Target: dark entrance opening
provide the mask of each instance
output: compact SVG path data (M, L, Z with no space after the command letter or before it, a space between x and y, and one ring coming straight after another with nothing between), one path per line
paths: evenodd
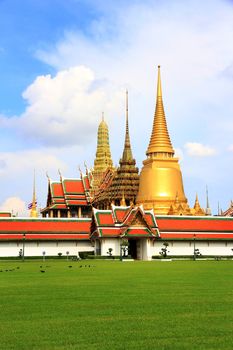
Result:
M131 255L132 259L137 259L137 241L135 240L129 240L129 255Z

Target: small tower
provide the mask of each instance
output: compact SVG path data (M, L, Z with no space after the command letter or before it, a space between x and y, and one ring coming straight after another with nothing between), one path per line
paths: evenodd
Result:
M106 170L110 168L111 169L113 169L113 164L111 156L109 141L109 134L108 127L104 119L104 112L102 115L102 120L99 125L98 129L97 146L96 157L94 161L94 167L92 175L93 175L93 179L92 190L94 194L98 189L100 183Z
M143 204L145 209L154 209L155 214L168 214L174 201L178 201L182 210L184 209L184 213L179 214L183 214L189 210L188 202L185 196L183 185L182 175L179 164L178 158L174 157L174 152L168 131L163 104L161 83L160 70L160 65L158 69L157 96L152 132L148 148L146 153L147 159L143 162L143 166L140 175L139 190L136 202L139 205Z
M202 216L206 215L205 214L205 211L201 208L198 197L197 193L196 196L196 197L194 206L192 211L193 213L193 215Z
M31 206L30 217L34 218L38 217L37 206L36 196L35 185L35 169L34 171L33 187L33 195L32 202Z

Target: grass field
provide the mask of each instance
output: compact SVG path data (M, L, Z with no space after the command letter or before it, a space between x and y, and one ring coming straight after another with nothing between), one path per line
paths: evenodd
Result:
M0 261L0 302L0 349L26 349L67 349L130 350L146 349L172 350L193 349L203 350L216 349L233 349L233 261L216 261L130 262L96 261L68 262L64 261L46 261L44 265L39 261L27 261L23 262ZM46 272L41 274L40 264Z

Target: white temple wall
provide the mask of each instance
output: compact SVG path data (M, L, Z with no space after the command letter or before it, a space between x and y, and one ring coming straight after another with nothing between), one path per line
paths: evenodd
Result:
M112 255L120 255L120 243L119 239L113 238L104 238L102 239L101 240L101 254L102 256L106 256L110 254L106 253L109 251L109 248L112 248Z
M195 248L199 250L202 255L212 256L216 256L220 255L225 256L233 255L232 248L233 250L233 242L215 241L195 241ZM194 254L194 241L167 241L169 243L168 250L168 255L177 256L186 255L190 255L190 256ZM165 241L155 241L151 243L151 248L152 256L156 255L160 255L159 252L161 252L161 248L164 247L163 244Z
M146 238L139 241L141 241L141 259L144 260L150 260L152 259L151 248L151 240Z
M45 251L47 256L57 256L60 252L64 257L69 250L69 255L77 255L78 252L87 251L91 252L95 250L90 241L86 240L87 241L45 241L33 242L25 241L25 256L42 256L42 252ZM222 256L233 256L233 241L195 241L195 248L199 249L199 250L202 255L215 256L221 255ZM165 241L153 241L146 239L138 240L138 257L143 260L150 260L152 256L158 256ZM177 256L188 255L192 256L194 251L194 241L168 241L169 244L168 249L168 255ZM0 242L0 257L15 257L19 256L19 250L24 248L22 242ZM111 238L101 239L101 255L108 255L107 253L109 248L113 248L112 255L120 255L120 243L119 239Z
M62 253L62 256L66 256L66 252L69 251L69 255L78 255L79 252L86 251L92 252L94 249L89 241L53 241L25 242L24 253L25 257L30 256L41 256L44 251L46 252L46 256L58 256L58 253ZM19 250L24 248L22 242L0 242L0 257L15 257L19 256Z

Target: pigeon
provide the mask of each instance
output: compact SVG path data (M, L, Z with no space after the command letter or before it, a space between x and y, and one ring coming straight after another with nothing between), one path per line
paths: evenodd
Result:
M72 268L71 264L70 266L67 267Z
M41 273L45 273L45 270L40 270Z
M82 268L82 265L80 265L79 268Z

